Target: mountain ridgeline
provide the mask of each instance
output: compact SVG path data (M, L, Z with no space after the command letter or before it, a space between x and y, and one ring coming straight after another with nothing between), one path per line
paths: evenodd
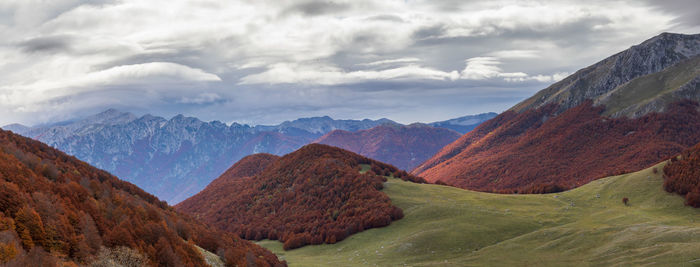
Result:
M478 127L444 148L411 172L431 182L439 182L475 190L509 193L539 193L559 191L579 186L601 177L640 170L677 154L700 141L700 116L698 105L700 98L700 34L690 35L664 33L579 71L545 89Z
M284 266L274 254L233 234L207 227L191 218L175 211L170 206L135 186L39 142L0 129L0 266L71 266L82 265L109 266L205 266L206 262L200 248L216 253L229 266Z
M392 205L390 199L381 191L387 175L414 182L425 183L423 179L412 176L394 167L339 148L318 144L311 144L282 157L266 154L251 155L238 162L201 192L178 204L175 208L223 230L238 233L241 237L252 240L270 239L284 242L285 249L291 249L310 244L336 243L355 233L371 228L387 226L393 221L403 218L402 210Z
M372 120L334 120L329 117L321 117L301 119L274 126L251 126L234 123L229 126L218 121L204 122L196 118L179 115L167 120L163 118L149 115L137 117L132 114L111 109L104 112L81 120L43 127L26 127L16 124L2 127L25 136L41 141L137 185L149 192L171 203L176 203L200 191L210 182L234 163L245 156L256 153L287 154L335 129L354 130L366 129L383 124L396 124L388 119Z

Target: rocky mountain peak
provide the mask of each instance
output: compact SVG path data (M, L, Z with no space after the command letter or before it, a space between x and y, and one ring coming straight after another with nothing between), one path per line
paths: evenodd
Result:
M688 35L684 34L664 33L616 54L586 68L580 70L573 74L541 91L510 109L519 112L544 106L548 104L557 104L560 112L579 105L588 100L594 100L619 87L637 78L664 70L672 66L698 56L700 52L700 34ZM655 90L662 90L662 87Z

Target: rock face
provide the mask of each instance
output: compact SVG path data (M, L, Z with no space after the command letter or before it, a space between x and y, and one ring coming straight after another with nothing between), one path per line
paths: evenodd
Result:
M396 125L381 125L370 129L353 132L341 130L335 130L314 141L318 143L325 144L342 148L376 160L391 164L403 170L410 170L429 158L446 145L456 140L461 136L459 133L449 129L432 127L424 124L413 124L408 126Z
M179 115L169 119L148 115L141 117L111 109L81 120L48 126L32 127L13 125L9 127L22 135L39 140L135 184L170 203L177 203L200 191L229 166L245 156L256 153L269 153L279 155L289 153L318 138L327 132L335 129L350 130L366 129L385 123L396 124L388 119L374 120L334 120L329 117L306 118L280 124L276 126L260 126L252 127L235 123L229 125L216 121L204 122L196 118Z
M605 59L593 65L578 71L564 79L537 93L526 100L514 106L511 110L518 112L542 107L548 104L557 104L559 113L581 104L587 100L596 100L602 104L610 102L597 99L606 97L614 90L637 78L650 74L657 73L679 63L689 60L696 60L686 67L693 69L695 74L691 74L669 86L677 89L691 82L698 76L697 67L698 69L697 59L692 59L700 54L700 34L688 35L681 34L663 33L642 43ZM659 105L656 109L648 109L647 112L656 111L663 111L663 105ZM662 91L661 88L649 88L657 92ZM697 80L692 88L697 89ZM643 112L635 115L640 116L647 113Z
M464 134L472 130L482 123L497 116L499 114L492 112L474 115L470 115L448 120L444 121L429 123L430 126L450 129L458 132Z
M552 192L579 186L594 179L609 175L639 170L678 153L700 141L700 115L697 104L700 100L700 91L698 87L700 55L700 35L689 35L664 33L575 73L545 89L478 127L444 148L412 172L431 182L439 181L460 187L484 191L530 193Z

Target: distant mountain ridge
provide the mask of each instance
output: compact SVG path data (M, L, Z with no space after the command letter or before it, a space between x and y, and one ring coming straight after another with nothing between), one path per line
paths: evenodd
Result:
M435 127L445 128L453 130L458 132L464 134L472 130L482 123L497 116L499 114L492 112L487 113L483 113L474 115L470 115L452 119L443 121L429 123L428 125Z
M234 162L247 155L258 153L267 153L282 155L293 151L323 135L327 131L338 129L347 130L365 129L384 124L397 124L387 119L376 120L334 120L329 117L308 118L285 122L275 126L251 126L235 123L228 125L218 121L205 122L193 117L178 115L170 119L149 115L138 117L130 113L109 109L103 112L82 119L53 126L28 127L16 124L6 127L19 134L41 141L108 171L138 185L148 191L171 203L176 203L198 192Z
M29 127L17 124L8 125L2 128L43 142L133 183L167 201L174 204L198 192L235 162L248 155L258 153L268 153L278 155L287 154L317 139L332 130L355 131L367 129L382 125L402 125L388 119L370 120L335 120L327 116L323 117L304 118L285 122L278 125L252 126L235 123L228 125L218 121L205 122L195 118L178 115L168 119L147 114L139 117L131 113L109 109L103 112L81 119L34 127Z
M601 177L640 170L678 153L700 141L700 85L700 34L689 35L664 33L581 70L539 92L478 127L444 148L411 172L433 182L441 182L468 189L509 193L537 193L559 191L578 186Z

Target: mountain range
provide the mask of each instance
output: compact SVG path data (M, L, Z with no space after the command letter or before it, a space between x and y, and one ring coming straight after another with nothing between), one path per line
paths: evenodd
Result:
M234 123L227 125L218 121L205 122L195 118L178 115L170 119L149 115L139 117L130 113L109 109L98 114L76 120L32 127L16 124L8 125L1 128L41 141L137 185L169 203L177 203L200 191L215 178L222 174L226 168L245 156L256 153L287 154L313 141L334 130L353 132L383 125L401 126L395 122L387 119L371 120L335 120L327 116L323 117L304 118L275 125L250 126ZM434 153L437 149L414 152L420 154L407 164L403 158L386 158L388 162L408 169ZM489 115L478 115L473 118L440 123L447 126L477 123ZM393 139L381 142L406 148L410 145ZM424 137L434 130L423 126L420 136ZM396 151L402 149L391 147L382 151ZM418 148L422 139L413 138ZM368 151L367 156L376 156L376 151ZM434 131L441 134L445 131ZM447 144L442 141L438 144Z
M483 191L528 193L559 191L580 186L592 180L606 176L640 170L677 154L700 141L700 114L697 109L700 98L700 34L690 35L664 33L581 70L541 91L491 120L487 121L449 145L411 172L431 182L440 182L464 188Z

